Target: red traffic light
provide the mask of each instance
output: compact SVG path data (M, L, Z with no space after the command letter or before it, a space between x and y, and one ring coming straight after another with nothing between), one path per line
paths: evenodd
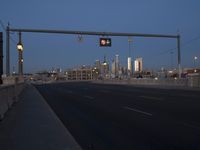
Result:
M110 48L111 44L111 38L100 38L99 42L101 43L99 43L101 47L103 47L106 46L104 47L109 46Z

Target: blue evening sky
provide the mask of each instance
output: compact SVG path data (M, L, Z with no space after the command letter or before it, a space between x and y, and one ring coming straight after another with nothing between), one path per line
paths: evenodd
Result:
M197 65L200 66L200 0L31 0L1 0L0 7L0 19L6 26L9 21L12 28L48 29L69 30L96 31L113 32L142 33L169 34L177 34L178 31L181 36L181 45L182 67L194 67L194 56L198 56ZM69 35L30 33L23 33L24 57L24 62L25 72L33 72L41 70L61 67L63 69L84 65L93 65L96 59L102 60L105 54L110 63L114 56L119 53L121 65L126 66L128 53L128 37L112 37L112 47L108 48L99 47L99 36L83 36L83 42L77 42L77 35ZM142 57L144 64L144 68L149 69L158 69L162 67L166 68L177 67L177 59L176 40L172 39L146 38L133 37L133 42L131 46L131 54L133 58ZM14 41L11 41L11 72L13 69L17 70L17 56L16 43L18 39L17 33L12 33L11 36ZM5 36L4 38L4 56L5 54ZM0 31L4 32L0 25Z

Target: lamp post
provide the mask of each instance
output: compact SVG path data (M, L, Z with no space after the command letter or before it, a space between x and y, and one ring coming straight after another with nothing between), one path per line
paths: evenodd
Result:
M17 45L18 53L18 72L19 76L22 76L23 74L23 46L21 40L21 32L19 32L19 41Z
M131 76L133 72L132 71L132 66L131 53L131 43L134 41L130 38L132 37L128 37L129 49L128 57L127 61L128 63L128 78L130 79Z
M194 72L196 73L197 72L196 67L196 62L198 58L196 55L194 58Z
M3 34L4 33L0 32L0 84L2 84L2 80L3 68Z

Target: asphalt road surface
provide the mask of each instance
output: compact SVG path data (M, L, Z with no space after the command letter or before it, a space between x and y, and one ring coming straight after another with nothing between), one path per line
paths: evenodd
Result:
M168 89L145 88L122 85L107 85L95 84L88 82L72 82L70 83L58 83L43 85L36 85L37 88L76 140L84 150L156 150L200 150L200 91L192 91Z

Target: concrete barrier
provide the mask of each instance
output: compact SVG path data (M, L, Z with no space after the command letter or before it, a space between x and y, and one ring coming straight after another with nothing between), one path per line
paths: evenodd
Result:
M118 84L131 85L148 86L165 87L183 88L200 88L200 76L194 76L196 77L184 78L180 79L176 78L174 79L170 78L162 79L155 79L143 78L139 79L133 78L133 79L115 80L116 79L110 80L102 80L92 81L95 83L112 84Z
M8 110L9 109L12 107L13 103L17 102L19 94L21 93L25 85L23 84L25 83L20 83L18 84L10 85L0 86L0 120L2 120L3 119L5 114Z

